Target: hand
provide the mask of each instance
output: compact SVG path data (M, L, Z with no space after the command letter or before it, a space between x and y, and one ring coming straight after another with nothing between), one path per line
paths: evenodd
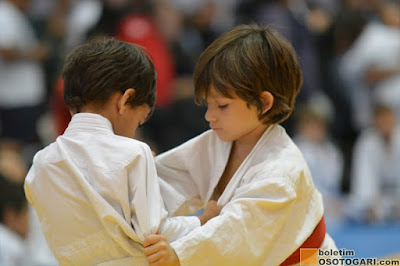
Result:
M212 201L209 201L202 215L198 216L199 220L200 218L201 225L203 225L209 220L214 217L219 215L221 210L222 210L223 206L218 206L216 201L214 200L210 200Z
M180 264L178 257L173 249L166 240L165 236L156 234L158 235L150 235L145 239L144 244L144 253L148 262L150 266L179 266Z

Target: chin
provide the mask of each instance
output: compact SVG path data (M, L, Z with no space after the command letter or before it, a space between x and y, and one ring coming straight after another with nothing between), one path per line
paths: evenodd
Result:
M220 140L224 142L231 142L235 140L230 136L225 135L219 132L216 132L217 135Z

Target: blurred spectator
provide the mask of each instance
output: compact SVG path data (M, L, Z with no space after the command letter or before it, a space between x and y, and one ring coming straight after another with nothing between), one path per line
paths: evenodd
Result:
M22 149L19 143L8 140L0 140L0 232L0 265L5 266L54 266L58 264L48 248L41 231L37 216L33 208L27 203L24 192L23 184L27 171L26 163L21 153Z
M158 26L155 22L153 15L153 7L150 2L144 1L114 0L103 0L103 6L101 15L95 26L89 32L89 38L101 35L113 36L123 41L134 43L143 46L148 50L157 70L157 100L156 107L164 108L170 104L172 100L172 83L175 77L175 70L172 56L167 43L159 30Z
M62 4L67 4L67 2L73 1L75 0L30 0L30 4L28 9L27 11L28 15L32 20L35 25L39 34L45 34L44 31L46 31L47 25L46 27L47 22L52 15L58 12L56 11L58 7L61 2L65 2Z
M340 5L340 1L320 0L307 0L297 1L291 1L297 8L297 16L304 17L305 24L312 35L314 40L318 63L320 70L321 79L323 86L321 89L330 99L334 103L333 108L333 120L330 129L333 138L342 138L347 132L349 127L348 113L346 109L345 99L340 91L340 85L337 81L335 73L335 68L337 53L335 42L335 31L337 27L338 18L342 11ZM338 40L347 40L342 33ZM347 35L349 28L346 24L345 31Z
M26 160L21 153L23 147L17 142L9 140L0 140L0 173L4 176L18 183L23 183L27 172L27 165Z
M102 11L103 4L101 0L59 0L52 3L46 0L32 0L38 4L36 8L31 6L31 13L40 13L41 15L36 14L40 19L44 33L48 38L53 39L53 44L57 43L54 51L53 62L49 62L48 66L51 70L46 69L48 75L52 73L48 83L49 91L47 105L47 113L42 116L39 122L39 136L41 141L44 146L54 141L56 137L62 134L66 128L71 118L69 111L64 102L63 93L63 80L59 75L61 63L64 59L66 53L75 47L87 42L89 29L93 28L98 21ZM50 15L41 14L48 10ZM53 26L45 28L46 23Z
M276 0L270 0L266 1L260 0L254 0L247 3L244 1L245 6L250 3L250 7L244 8L245 14L242 13L242 7L238 6L238 23L256 23L262 25L271 25L291 42L298 56L299 63L301 67L303 76L303 84L296 101L296 105L306 101L315 93L324 91L324 84L322 81L322 73L319 65L320 60L313 32L309 29L303 7L304 1ZM283 125L291 136L294 132L294 124L293 117L290 117Z
M296 130L293 139L303 154L309 166L312 177L316 187L323 195L325 210L324 214L327 224L331 225L343 222L343 202L344 200L342 190L343 160L343 156L341 151L329 134L333 119L333 106L327 97L321 94L313 96L308 102L299 106L295 116L296 124Z
M82 44L89 39L103 35L115 37L123 41L130 42L143 46L148 50L157 70L157 106L162 108L168 106L172 100L172 93L171 88L175 75L175 70L172 56L167 43L154 20L153 7L152 3L147 1L113 0L104 0L100 1L92 0L84 0L86 1L77 2L72 7L67 20L67 39L66 41L68 50L77 45Z
M46 96L49 96L53 84L57 78L60 65L61 54L63 53L63 46L65 34L65 27L67 12L71 3L79 0L29 0L29 5L26 12L32 25L38 39L43 40L47 45L49 49L47 58L43 63L45 74ZM47 102L46 100L43 107L45 109Z
M216 10L216 4L212 1L190 0L191 1L175 0L164 0L164 4L170 7L176 13L180 14L181 18L180 23L181 23L180 32L177 34L175 39L170 39L170 43L174 55L175 65L179 76L186 75L190 75L191 77L195 65L200 55L211 42L215 39L218 34L213 28L212 23Z
M26 0L6 0L0 2L0 113L0 137L15 139L25 144L29 144L38 142L36 123L41 111L40 107L45 100L46 89L45 86L45 75L41 63L48 55L48 47L38 42L35 36L34 31L25 13L30 1Z
M74 0L69 6L68 11L66 15L65 30L64 47L65 51L69 51L78 45L84 44L87 40L87 36L89 29L93 28L97 22L98 22L103 9L103 5L101 0Z
M351 102L353 122L358 131L370 125L372 121L372 111L373 102L377 100L389 100L397 105L400 111L400 3L398 0L382 0L377 3L379 17L370 21L365 27L359 36L351 46L349 50L344 53L339 66L340 74Z
M132 13L122 18L116 30L116 37L120 40L137 44L146 48L149 52L157 71L157 96L156 107L160 108L164 108L171 104L173 91L172 90L172 84L175 77L175 70L172 55L166 42L163 38L151 17L145 15Z
M344 165L342 187L343 193L348 194L350 187L350 172L352 152L352 147L358 132L350 114L352 112L351 101L348 94L348 90L343 83L340 73L341 70L339 66L341 58L357 38L362 31L372 11L370 0L366 1L354 0L343 0L337 10L333 13L329 11L329 15L331 15L331 25L325 33L318 34L317 41L320 53L322 78L325 84L325 92L331 100L334 106L334 120L330 129L331 135L336 142L343 154L344 160Z
M399 176L400 170L400 125L396 119L396 115L393 110L389 105L377 104L374 110L374 122L372 126L363 130L355 144L353 156L351 196L350 218L360 222L400 221L400 180Z
M236 8L240 1L241 0L212 0L215 5L215 11L213 16L212 17L211 26L218 35L224 32L234 26L235 26L236 20L235 13L236 15Z
M299 62L303 72L303 85L297 101L304 101L314 93L320 91L323 87L319 65L319 56L316 49L315 39L312 32L308 27L307 21L303 10L300 9L304 1L276 0L270 0L266 1L252 1L250 12L246 14L240 14L241 7L239 7L239 23L257 23L263 25L271 24L284 36L291 42L299 58Z
M326 92L335 104L335 116L334 127L332 128L334 136L340 139L344 142L344 146L349 147L348 142L352 142L356 133L356 130L352 118L349 114L352 110L351 105L351 99L348 94L348 91L342 82L340 74L339 64L342 56L350 47L362 31L366 23L367 19L363 12L361 10L345 5L341 9L334 18L330 36L326 38L324 42L320 42L320 45L327 45L332 47L333 53L331 56L326 56L323 63L324 67L329 69L324 73L328 76L324 79L327 83L326 88Z
M157 145L157 154L175 147L210 128L204 117L206 108L195 105L193 93L194 92L193 81L191 77L179 77L176 82L174 87L176 90L174 101L168 109L160 111L156 109L155 112L159 118L157 126L153 131L155 133L153 138ZM144 134L148 134L149 130L147 122L143 129Z
M150 143L153 150L158 150L163 140L164 124L170 122L166 120L168 109L173 102L174 90L173 85L176 75L176 71L174 63L174 59L167 41L160 30L160 24L157 24L156 14L156 10L153 2L144 1L114 0L103 0L103 8L99 19L96 24L89 32L89 38L101 35L113 36L123 41L134 43L146 48L150 55L157 71L157 99L155 112L145 126L145 133L140 132L144 128L138 131L141 140Z
M23 185L21 184L5 178L0 171L0 265L7 266L20 266L29 265L24 262L26 258L26 248L24 240L27 235L29 227L28 204L24 192Z
M159 152L167 150L176 146L208 129L208 125L204 119L205 109L195 105L194 100L194 91L192 77L193 70L200 55L211 41L213 41L217 34L213 27L212 23L216 10L216 4L212 1L205 1L193 0L189 1L173 0L158 0L155 6L155 19L160 29L172 52L173 61L176 71L176 75L172 87L172 100L168 108L160 109L156 109L153 116L143 129L145 135L150 136L157 144Z

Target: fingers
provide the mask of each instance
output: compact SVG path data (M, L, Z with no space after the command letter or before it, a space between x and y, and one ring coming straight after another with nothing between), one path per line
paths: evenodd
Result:
M147 256L149 256L153 254L159 253L166 250L168 247L167 245L168 243L164 235L149 235L145 240L143 244L145 248L144 249L144 254Z
M151 245L149 246L144 248L143 253L144 251L144 255L149 256L155 253L157 253L157 252L159 249L160 248L156 246L158 245Z
M158 243L161 240L166 238L163 235L153 234L151 235L149 235L145 240L143 244L145 248L146 247L150 245Z
M162 249L157 252L151 255L146 257L147 260L149 264L149 266L179 266L180 264L179 260L175 252L169 245L167 242L161 242L154 245L162 245Z
M169 256L169 249L168 251L169 246L167 241L165 237L162 235L150 235L147 239L146 237L145 244L147 245L144 249L144 254L146 257L146 259L150 265L157 265L161 263L166 260Z
M165 241L161 241L154 244L153 244L144 248L144 255L149 256L150 256L157 253L161 253L165 252L168 248L167 242Z
M159 262L162 257L163 256L161 252L156 252L158 253L155 253L151 255L147 256L149 255L146 255L146 260L147 260L149 264Z

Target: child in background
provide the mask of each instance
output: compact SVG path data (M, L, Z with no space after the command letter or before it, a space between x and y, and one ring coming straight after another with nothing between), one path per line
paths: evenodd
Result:
M136 129L149 118L154 108L156 97L156 73L153 63L139 46L107 38L92 41L73 50L67 57L62 74L64 81L64 99L72 115L72 119L63 135L59 136L56 141L37 153L25 181L26 196L37 212L48 245L61 265L90 265L104 263L108 265L147 265L142 244L147 235L158 232L166 235L168 241L172 241L205 223L212 216L218 214L220 209L213 203L200 217L184 217L168 218L160 193L157 175L152 152L146 144L133 139Z
M328 225L338 226L342 223L344 218L343 214L345 197L341 189L344 166L344 159L341 151L329 134L329 130L333 119L333 106L326 96L320 94L312 97L305 103L298 106L295 116L296 130L293 139L295 143L299 148L303 155L310 169L315 186L322 194L324 201L324 211L325 219Z
M9 266L18 266L25 265L26 261L26 247L25 239L27 236L29 229L28 203L25 197L23 184L7 178L0 173L0 265Z
M385 102L378 102L374 108L374 124L363 130L356 140L353 151L353 155L351 171L351 190L350 197L351 207L348 215L351 220L363 223L388 222L396 222L400 221L400 181L399 177L400 169L400 126L395 111L395 107Z
M8 139L0 139L0 176L4 176L0 190L0 199L8 204L14 202L11 207L6 209L3 215L4 219L5 229L17 226L27 231L22 234L10 234L8 230L3 230L0 237L0 265L9 266L13 265L22 266L36 265L47 266L54 266L58 264L50 250L48 248L40 228L39 222L37 218L34 210L27 202L23 188L24 180L28 170L22 153L23 149L19 142ZM19 257L12 254L19 254L22 259L11 259ZM28 216L29 221L26 221L26 216ZM27 210L23 205L27 205ZM18 237L11 237L13 235Z
M326 234L322 196L315 187L307 164L300 151L280 124L291 115L302 81L302 76L295 52L289 42L271 28L246 25L240 25L221 35L205 50L199 60L194 73L195 95L198 103L203 102L207 105L206 119L212 129L181 145L156 157L157 170L161 180L161 190L169 214L181 215L201 209L211 199L217 200L219 205L225 205L220 214L192 232L169 245L162 235L150 235L145 242L145 253L150 265L290 265L300 263L300 248L312 248L330 251L337 251L334 241Z

